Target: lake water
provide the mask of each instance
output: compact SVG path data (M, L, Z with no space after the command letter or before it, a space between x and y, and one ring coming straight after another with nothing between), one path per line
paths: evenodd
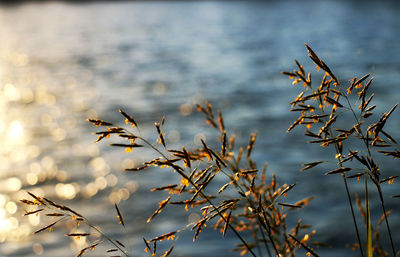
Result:
M298 183L293 200L308 196L316 196L308 208L293 214L293 221L300 217L318 231L314 240L326 242L334 247L317 249L321 256L359 256L344 245L356 241L341 178L322 175L328 170L317 168L307 173L300 173L301 164L331 157L315 145L306 145L301 128L288 135L286 129L296 117L289 109L288 102L298 94L298 90L280 71L293 69L295 57L311 71L315 66L308 60L304 45L305 41L326 61L343 83L356 76L372 73L376 80L373 84L378 116L400 100L400 5L395 1L306 1L134 2L69 4L65 3L30 3L0 7L0 176L0 256L73 256L85 242L72 243L64 235L69 228L57 227L56 232L31 235L38 227L40 216L22 217L24 207L17 202L26 196L26 190L52 198L78 210L113 236L120 237L125 233L116 224L112 203L118 201L128 223L127 236L136 256L144 256L142 236L149 238L177 228L189 215L172 208L156 219L153 225L143 225L158 205L149 188L166 184L164 175L154 169L145 176L129 175L120 172L125 167L146 160L150 152L125 154L123 150L110 148L107 143L94 144L96 136L91 133L95 131L84 119L96 117L114 122L122 121L117 108L122 108L135 115L145 135L153 135L153 122L166 115L166 129L170 145L195 147L200 135L212 142L212 130L207 129L202 116L194 111L192 104L208 99L215 107L222 109L228 129L238 135L238 144L246 145L250 131L259 133L254 156L260 166L266 160L269 164L269 176L275 171L280 183ZM225 239L208 227L194 247L191 242L192 233L184 234L176 246L175 256L226 256L237 239L230 233ZM400 229L398 200L389 197L400 192L397 180L392 186L383 185L388 209L394 209L390 218L396 243L400 241ZM399 138L400 117L397 110L388 124L392 137ZM384 159L382 174L398 175L398 163ZM372 206L374 221L382 215L378 206ZM353 191L362 194L359 186L351 184ZM92 256L103 256L104 246ZM386 233L382 230L382 239L386 242Z

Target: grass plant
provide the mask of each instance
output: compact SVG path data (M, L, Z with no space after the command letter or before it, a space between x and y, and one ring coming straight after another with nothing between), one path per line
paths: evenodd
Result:
M238 244L232 248L242 255L295 257L301 248L309 256L319 256L316 249L321 244L310 241L316 231L299 219L293 227L289 227L288 216L309 203L312 197L300 199L296 202L287 202L284 196L302 188L290 183L278 185L275 174L267 181L267 164L259 168L252 157L257 135L251 134L247 145L237 146L234 135L227 130L221 111L214 112L210 102L197 106L197 110L204 114L206 121L215 131L217 146L213 147L201 139L202 147L191 149L183 146L179 149L173 149L166 144L164 128L165 118L154 124L154 138L146 138L142 136L139 125L133 117L123 110L118 110L127 125L121 126L97 119L87 120L101 130L94 133L98 136L96 142L114 137L121 141L110 145L138 155L141 148L150 148L159 157L145 161L142 165L124 170L144 177L150 168L155 166L168 171L174 183L166 185L155 185L150 191L165 191L169 196L158 202L158 206L146 222L151 222L166 208L179 207L189 212L196 210L202 213L199 219L167 233L148 239L143 238L145 250L151 256L169 256L179 238L185 230L193 230L193 242L196 240L205 226L211 225L224 236L229 229L238 238ZM372 82L369 74L359 78L354 78L347 87L343 87L331 70L315 53L310 47L306 45L310 58L324 74L321 81L315 87L310 74L296 61L297 68L290 72L281 72L293 80L293 84L303 85L302 91L291 103L292 111L300 113L298 119L289 127L288 132L298 126L306 126L305 135L312 139L309 143L319 144L324 148L333 147L335 151L334 162L336 167L324 173L330 176L340 176L343 181L354 226L356 243L351 245L359 250L360 256L397 256L388 215L392 212L387 210L381 185L385 182L392 182L397 176L383 173L373 155L380 154L395 158L399 158L398 143L386 132L385 124L398 105L393 107L376 121L372 121L372 112L376 106L372 104L373 94L368 93ZM114 256L132 256L125 243L112 238L75 210L46 198L29 193L31 199L20 200L25 204L30 206L25 215L44 215L54 219L34 233L38 233L50 230L59 223L72 219L77 228L81 224L80 230L89 232L67 233L67 237L87 237L91 242L77 253L78 257L106 242L111 246L106 254ZM376 224L372 224L370 212L371 186L376 188L382 210L382 219ZM348 180L364 178L364 200L351 193ZM354 202L365 224L365 242L363 242L363 231L357 223L357 213L354 209ZM382 243L379 228L384 221L389 244ZM122 227L126 227L122 213L115 203L115 211L118 221ZM303 171L329 162L320 161L303 164ZM170 242L161 252L157 244ZM355 123L342 122L349 114ZM91 230L97 231L96 235L90 234ZM389 249L384 249L384 245L389 245Z

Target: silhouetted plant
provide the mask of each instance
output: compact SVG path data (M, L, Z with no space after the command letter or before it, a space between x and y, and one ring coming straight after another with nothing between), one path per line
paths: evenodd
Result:
M361 256L364 256L360 234L356 220L351 196L348 185L347 180L364 177L365 203L365 210L357 196L356 201L367 228L366 233L367 242L365 243L367 256L372 256L374 249L381 256L388 256L387 252L383 250L379 238L379 229L374 232L375 243L372 242L373 232L371 221L368 183L372 182L375 186L379 195L383 216L378 225L384 220L386 224L392 255L397 256L387 216L391 211L387 212L381 187L381 183L386 182L392 183L397 176L389 176L382 179L379 164L374 160L373 151L396 158L400 157L397 143L384 129L387 120L396 108L397 104L384 114L376 121L371 121L372 115L376 105L371 105L374 94L370 94L369 90L373 79L369 79L370 73L360 78L353 78L348 86L344 88L328 66L320 59L310 47L306 44L310 59L315 63L317 69L325 72L321 82L315 88L311 78L311 73L306 73L302 65L296 60L297 69L292 72L281 72L293 79L293 84L303 84L304 89L291 103L292 107L291 111L299 112L300 114L297 120L289 127L288 132L298 125L306 126L305 135L313 139L307 143L314 143L319 144L323 147L334 147L338 168L325 173L326 175L335 174L340 174L343 178L356 233ZM324 162L324 161L305 163L302 171L309 169ZM344 120L347 121L353 119L354 123L340 123ZM357 148L360 144L354 141L362 141L361 147ZM352 95L357 90L357 97ZM346 116L346 112L350 114L350 118ZM383 152L382 148L387 149Z
M158 203L158 207L146 222L150 222L166 208L171 205L182 206L187 212L194 208L202 211L200 218L173 231L148 239L144 239L145 249L151 256L169 256L182 232L189 229L194 231L193 241L195 241L205 226L210 223L225 236L227 229L231 230L240 242L233 250L254 256L295 256L298 247L304 248L308 256L318 256L314 249L320 244L309 242L316 230L310 231L310 227L299 219L294 228L288 228L287 217L291 212L308 204L312 197L300 200L295 203L286 203L284 198L296 184L278 186L274 173L270 182L266 180L266 164L260 170L251 156L256 140L256 134L251 134L248 145L244 147L237 147L235 143L235 135L227 132L222 114L219 109L215 115L210 102L203 105L197 105L197 109L205 115L206 122L217 131L218 146L214 148L201 139L202 147L195 149L189 149L184 146L180 149L172 149L166 144L164 128L165 117L158 123L154 123L156 135L153 139L143 137L135 119L125 111L119 110L127 125L120 126L98 119L88 120L94 125L102 128L97 134L97 142L112 136L122 141L110 145L122 148L127 152L138 154L139 149L144 147L152 149L159 157L147 161L139 166L125 169L125 171L145 175L146 169L155 166L168 170L175 182L167 185L157 185L150 191L167 191L169 196ZM368 79L369 74L359 79L354 78L345 90L327 65L306 45L310 57L320 70L326 71L318 87L313 87L310 73L306 73L303 67L296 61L297 69L292 72L282 72L293 80L293 84L303 83L304 89L291 104L292 110L300 113L299 118L289 127L288 132L300 124L307 127L305 135L314 139L309 143L317 143L324 147L334 146L336 152L335 157L338 167L327 172L327 175L340 174L343 179L348 198L358 242L355 246L360 249L360 255L364 256L363 245L368 257L375 251L381 256L388 256L380 241L379 226L384 220L389 236L392 254L396 256L388 218L390 211L386 211L381 185L385 181L391 182L396 176L392 176L382 179L378 165L373 157L372 152L385 146L386 151L376 151L395 158L400 157L397 143L384 129L385 124L397 105L375 122L369 122L374 106L370 106L373 95L367 95L372 79L363 84ZM85 217L70 208L30 193L33 200L21 200L25 204L35 206L25 215L36 215L40 213L58 219L34 233L52 229L54 225L68 219L74 219L76 227L82 222L99 233L95 236L88 232L70 233L65 235L71 237L91 237L93 242L81 250L77 256L83 255L87 250L95 248L98 244L108 242L113 246L107 253L131 256L123 243L108 236L96 226L92 225ZM347 180L364 178L365 198L365 208L357 195L355 200L366 225L366 243L362 244ZM376 226L372 226L369 207L370 203L368 186L371 182L377 188L383 213L382 218ZM164 240L172 240L171 247L166 251L158 255L157 244ZM346 113L350 113L354 119L354 125L341 125L340 120L346 118ZM325 162L319 161L304 164L302 172ZM118 222L125 227L124 219L117 205L115 205ZM352 140L359 140L364 144L362 149L350 149L357 146ZM352 91L358 91L358 99L352 104ZM354 105L359 105L360 112L355 109Z

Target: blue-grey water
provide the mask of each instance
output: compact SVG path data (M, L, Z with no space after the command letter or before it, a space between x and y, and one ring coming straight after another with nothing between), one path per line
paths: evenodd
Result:
M167 139L170 145L196 147L199 137L205 137L213 143L212 132L192 105L207 100L223 111L228 130L237 134L238 144L245 146L250 132L257 132L258 136L254 157L259 165L268 161L268 176L275 172L280 183L298 183L288 200L296 201L302 197L316 196L309 206L302 211L292 213L292 222L300 218L318 231L313 240L325 242L333 247L316 249L321 256L359 256L345 245L356 241L341 177L323 176L329 166L318 168L306 173L299 173L300 164L333 157L315 145L306 145L300 127L290 134L284 132L297 115L290 113L288 103L300 92L280 71L293 69L295 57L309 70L315 71L314 66L308 59L304 46L305 41L324 59L344 84L354 76L360 77L367 73L373 73L376 110L374 119L400 101L400 5L395 1L292 1L114 2L73 4L53 2L1 6L0 14L0 256L73 256L87 242L73 241L63 236L72 228L59 225L55 232L31 235L44 222L41 216L22 217L24 207L17 202L26 196L26 190L52 198L79 210L111 235L119 238L132 247L134 256L144 256L142 236L149 238L178 228L189 218L187 213L170 208L154 220L154 224L145 225L145 221L157 207L155 195L149 188L170 183L164 171L154 170L143 176L122 174L122 168L137 165L151 157L149 150L127 154L122 150L110 148L107 143L95 144L94 128L85 122L86 118L99 118L116 122L123 121L117 112L120 107L133 114L141 126L143 135L154 135L153 122L166 115ZM175 249L174 256L224 256L237 254L228 251L238 240L231 233L223 240L219 233L208 227L193 246L191 232L183 234ZM399 200L389 197L400 192L399 181L383 187L387 208L393 210L390 219L398 249L400 244ZM113 208L113 202L118 202L128 224L126 233L118 227ZM398 175L398 163L385 158L382 170L383 175ZM399 139L400 117L397 110L388 124L393 137ZM377 204L372 207L374 222L383 214ZM352 193L363 194L357 182L351 182ZM104 256L105 245L87 256ZM382 239L387 246L386 232L382 229ZM158 194L160 200L167 196Z

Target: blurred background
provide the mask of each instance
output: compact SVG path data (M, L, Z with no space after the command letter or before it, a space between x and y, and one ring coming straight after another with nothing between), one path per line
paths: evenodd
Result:
M292 71L295 57L310 71L315 71L304 47L305 41L322 57L344 84L354 76L360 77L367 73L373 73L376 110L375 118L399 102L400 58L400 4L396 1L182 1L25 2L2 4L0 10L0 256L74 256L86 240L70 240L64 236L70 227L56 227L56 232L32 235L40 226L40 216L22 217L25 208L17 202L27 196L26 190L51 198L76 209L113 236L123 238L126 234L134 256L144 256L142 236L149 238L180 227L181 221L194 217L171 207L145 227L145 221L157 207L156 196L163 200L164 195L150 193L149 188L168 184L162 171L153 170L143 176L121 173L122 168L140 164L149 157L147 151L126 153L122 150L109 147L107 142L95 143L94 128L86 122L86 118L98 118L118 123L123 120L118 113L119 107L134 115L145 135L154 135L153 122L166 115L167 142L172 146L196 147L201 136L213 142L213 132L204 122L202 115L195 112L194 104L208 100L223 111L227 129L237 134L238 144L246 145L250 131L259 133L253 156L261 167L264 161L269 163L268 176L275 172L280 183L298 183L292 201L307 196L316 196L308 208L292 214L294 222L300 217L317 230L316 240L328 243L333 248L322 248L317 251L322 256L358 256L358 252L353 252L345 245L356 241L341 177L324 176L322 166L304 174L299 172L302 163L331 158L316 145L306 145L301 127L289 135L285 132L297 115L289 112L289 103L300 92L280 71ZM174 252L175 256L223 256L239 254L227 251L238 241L231 233L223 240L219 233L208 227L200 236L197 245L192 245L192 232L181 238ZM389 196L400 193L399 185L397 181L391 186L383 186L388 208L395 211L390 217L396 242L400 242L400 218L397 200ZM112 203L118 203L124 214L128 228L126 233L117 226ZM392 116L387 129L395 139L399 139L400 118L397 110ZM386 176L399 174L398 165L386 157L382 172ZM374 221L382 215L379 206L372 206ZM87 256L103 256L104 247ZM381 239L386 241L386 234L383 230Z

